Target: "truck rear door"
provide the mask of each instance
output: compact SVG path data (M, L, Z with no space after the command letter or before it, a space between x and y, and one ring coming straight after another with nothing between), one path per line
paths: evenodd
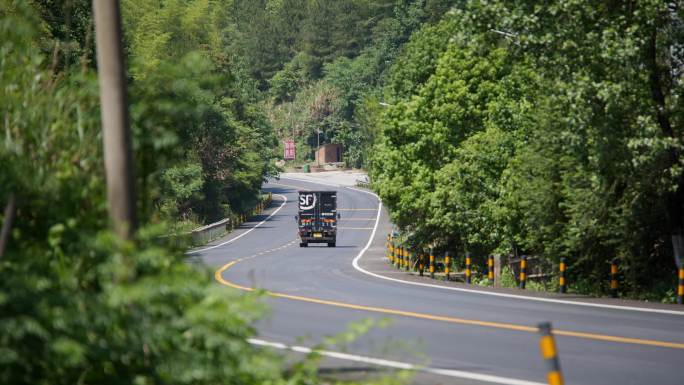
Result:
M322 227L328 230L332 228L336 228L337 224L337 201L336 192L320 192L320 218Z

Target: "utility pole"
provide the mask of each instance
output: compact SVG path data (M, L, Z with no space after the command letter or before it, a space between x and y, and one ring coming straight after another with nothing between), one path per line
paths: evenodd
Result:
M137 226L134 177L126 84L123 56L121 19L119 0L93 0L93 7L95 26L98 74L100 91L104 154L109 214L116 233L123 239L130 239Z

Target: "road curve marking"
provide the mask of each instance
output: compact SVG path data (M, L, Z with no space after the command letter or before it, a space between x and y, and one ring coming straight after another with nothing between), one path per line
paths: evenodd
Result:
M349 361L357 362L396 369L416 371L457 378L474 380L497 384L508 385L544 385L544 383L522 380L491 375L480 374L458 370L434 368L396 361L357 355L347 353L316 349L302 346L290 346L277 342L273 342L251 338L246 340L253 345L291 351L306 354L316 353L322 356Z
M475 294L517 299L532 301L571 305L615 310L642 312L684 316L684 311L661 309L655 309L632 306L627 306L604 304L549 298L534 297L505 293L490 292L478 290L431 284L419 282L408 281L396 278L389 277L366 270L359 265L359 261L363 256L367 248L364 248L356 257L352 262L353 267L360 272L377 278L404 284L418 286ZM348 187L350 189L369 194L377 198L379 202L379 209L383 206L378 195L372 192L356 188ZM381 210L378 210L378 221L379 219ZM375 237L372 235L371 240Z
M316 298L293 295L265 290L265 293L273 297L330 306L377 313L450 323L471 326L487 327L491 328L522 332L535 333L539 332L536 327L516 324L486 321L477 320L415 312L387 308L353 304ZM570 331L559 329L554 329L553 334L560 336L573 337L585 339L619 343L658 347L684 350L684 343L624 337L592 333ZM250 292L256 289L242 286L223 278L223 274L233 266L248 258L241 258L228 263L215 271L215 280L224 285L240 290Z
M280 206L269 215L263 220L248 230L241 234L229 240L216 245L211 246L200 249L189 251L185 253L188 255L195 254L220 247L231 243L237 240L251 232L255 229L259 227L272 217L284 207L287 202L287 198L283 195L279 194L273 194L273 196L277 196L282 198L282 202Z

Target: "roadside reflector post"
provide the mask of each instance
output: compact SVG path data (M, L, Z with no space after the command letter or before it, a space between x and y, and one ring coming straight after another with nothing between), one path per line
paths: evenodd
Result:
M552 334L552 328L550 323L546 322L538 324L538 330L541 335L540 346L541 355L545 362L547 370L547 381L549 385L563 385L564 383L562 375L556 346L554 338Z
M424 259L424 255L421 251L421 253L419 253L419 275L422 276L424 275L425 263Z
M405 246L403 246L401 250L403 254L405 262L405 269L406 271L410 271L411 264L410 261L410 256Z
M565 257L560 259L559 270L559 292L562 293L566 293L567 291L567 285L565 273L566 269L566 261Z
M524 255L522 255L520 261L520 270L519 279L520 283L519 285L520 289L525 289L527 276L526 272L527 264L527 257Z
M678 270L678 282L677 299L677 303L681 305L682 304L684 304L684 266L680 266Z
M487 277L490 284L493 284L494 280L494 256L489 254L487 264L488 270Z
M399 269L403 269L404 265L404 261L403 254L401 248L401 246L397 246L396 249L397 254L399 259L398 267Z
M610 263L610 292L612 298L618 298L618 262L617 258L613 258Z
M471 284L471 278L472 274L471 265L471 254L470 252L466 252L465 261L465 283L467 284Z
M404 254L404 246L399 246L399 269L403 269L406 265L406 257Z
M392 262L395 267L399 264L398 263L396 251L396 245L393 240L391 247L392 255Z
M394 249L394 253L396 262L396 265L397 269L401 269L402 265L402 261L401 256L399 252L399 246L395 245Z
M450 274L451 258L450 253L451 252L447 251L445 253L444 260L445 278L448 282L450 279Z
M430 248L429 253L429 265L430 277L433 278L434 278L435 272L435 259L434 255L433 250L434 249Z
M405 269L406 263L405 259L405 255L403 252L403 247L401 246L399 246L398 251L398 253L400 257L400 269Z

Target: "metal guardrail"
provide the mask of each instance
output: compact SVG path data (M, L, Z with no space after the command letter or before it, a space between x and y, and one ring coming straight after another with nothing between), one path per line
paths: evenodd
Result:
M232 217L223 219L217 222L200 227L184 234L185 236L189 236L193 246L199 246L208 243L225 235L241 224L248 220L249 215L256 215L262 212L272 201L272 193L269 193L264 195L264 196L249 213L233 215Z
M220 221L192 230L190 233L193 245L199 245L208 243L215 239L219 238L227 233L232 230L232 222L231 218L227 218Z

